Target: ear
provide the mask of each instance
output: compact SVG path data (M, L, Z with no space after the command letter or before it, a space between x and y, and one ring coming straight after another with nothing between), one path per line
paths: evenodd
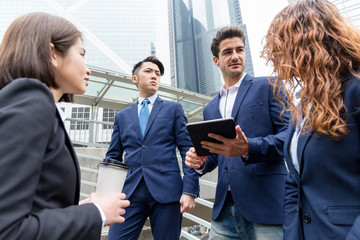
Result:
M138 76L134 75L132 77L132 82L137 85L138 83L137 77Z
M50 42L51 53L51 57L50 61L51 61L53 67L56 68L58 67L58 56L57 56L55 48L53 44L51 43Z
M218 59L217 57L213 56L213 61L216 66L219 66Z

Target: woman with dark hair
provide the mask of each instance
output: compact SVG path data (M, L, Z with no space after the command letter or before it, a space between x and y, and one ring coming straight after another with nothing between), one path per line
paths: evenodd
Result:
M43 13L32 13L17 18L10 26L6 32L0 47L0 180L0 239L87 239L100 239L102 225L110 225L123 222L124 218L120 216L125 213L124 208L130 204L121 193L102 198L93 193L90 198L79 204L80 172L76 156L55 103L69 94L83 94L88 83L90 71L85 65L84 60L85 49L83 47L81 34L73 24L62 18Z
M286 184L285 205L284 239L294 240L301 239L360 239L360 78L360 33L354 28L346 23L334 5L326 0L300 0L284 8L273 20L267 34L266 41L262 54L268 62L272 62L276 76L274 87L279 86L279 82L285 81L283 88L291 101L289 108L292 114L292 121L289 126L287 138L285 142L284 153L289 170ZM299 105L295 105L295 94L299 88L301 92Z

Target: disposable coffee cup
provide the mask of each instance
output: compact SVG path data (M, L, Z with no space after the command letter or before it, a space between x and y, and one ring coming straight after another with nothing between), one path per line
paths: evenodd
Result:
M104 161L99 164L99 170L97 182L96 191L97 195L102 197L110 194L123 192L122 191L127 174L129 169L127 164L121 162L113 159L104 159Z

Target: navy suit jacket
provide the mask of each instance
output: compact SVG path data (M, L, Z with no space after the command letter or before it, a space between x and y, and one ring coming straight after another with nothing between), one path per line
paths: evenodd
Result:
M350 132L338 141L332 139L328 136L315 132L299 136L297 154L300 165L300 176L293 166L289 150L290 142L294 132L294 124L290 123L284 147L284 152L290 172L286 182L284 239L288 240L311 239L346 239L350 240L360 239L360 116L360 80L354 77L349 77L343 83L344 95L344 103L348 112L347 124ZM340 113L344 116L344 112Z
M0 91L0 235L0 239L52 239L56 240L71 239L99 239L101 234L102 221L100 213L94 204L85 204L77 206L79 200L80 178L80 172L75 152L73 148L55 104L53 96L46 85L35 79L15 79Z
M288 121L288 113L284 113L280 119L280 117L283 107L273 96L272 89L266 77L255 78L247 74L244 78L239 88L233 108L232 115L237 126L238 124L247 137L249 144L249 156L246 163L239 157L227 157L219 155L215 155L207 157L205 167L203 173L211 171L218 166L218 181L212 217L214 221L219 215L224 203L228 189L228 185L230 185L232 195L235 203L240 212L245 218L254 223L263 224L283 224L283 202L285 179L287 173L283 158L283 143ZM219 102L220 96L218 95L206 106L203 113L205 120L217 119L222 117L219 110Z
M199 191L199 182L198 177L195 171L184 163L186 153L192 145L190 138L186 129L186 125L187 121L180 103L162 100L159 96L155 101L145 131L144 138L141 133L138 117L138 102L116 114L115 118L113 136L106 157L116 159L122 161L123 154L125 151L124 160L130 168L124 186L123 191L129 199L142 177L143 177L150 192L155 200L161 203L167 203L178 201L183 193L187 193L197 196ZM176 154L176 146L179 150L182 158L184 176L181 178L180 170Z

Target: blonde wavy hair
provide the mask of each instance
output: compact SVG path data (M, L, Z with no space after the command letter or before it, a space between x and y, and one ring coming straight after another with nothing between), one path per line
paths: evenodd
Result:
M284 89L289 101L287 108L291 111L294 127L300 120L300 116L306 116L302 130L304 134L313 131L330 136L334 139L339 139L348 133L346 121L347 111L343 101L343 83L350 74L359 78L360 60L360 33L352 26L346 23L335 6L327 0L300 0L284 8L273 20L267 34L265 44L260 56L266 59L267 63L273 63L273 75L277 75L275 80L272 84L274 88L274 94L278 97L282 89ZM296 90L301 89L300 104L301 102L301 110L294 104Z

